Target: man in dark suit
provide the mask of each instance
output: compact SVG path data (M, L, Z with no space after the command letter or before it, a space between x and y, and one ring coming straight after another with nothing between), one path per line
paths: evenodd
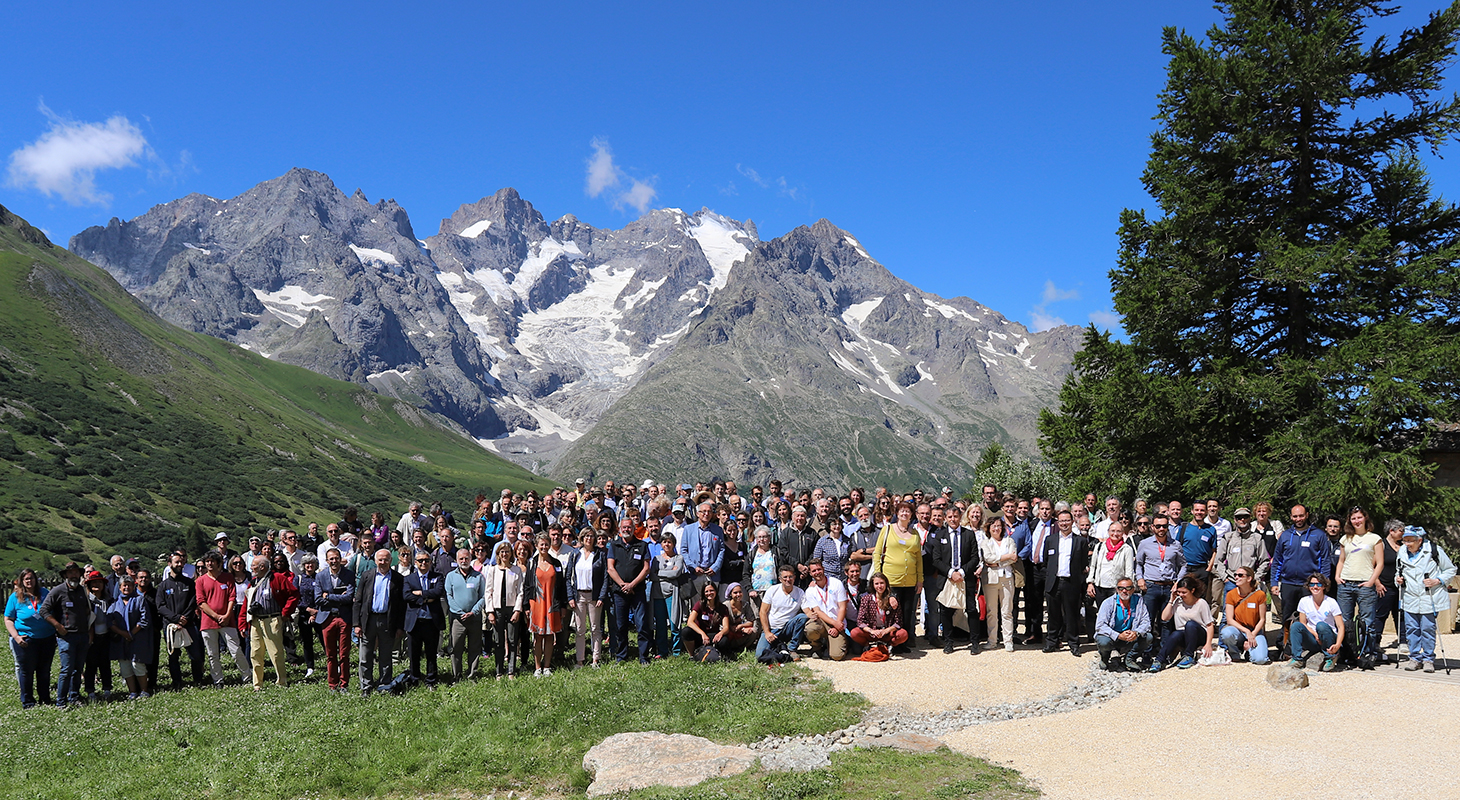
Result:
M372 664L378 665L378 685L388 684L392 677L392 656L396 643L404 633L405 606L402 576L391 568L391 555L388 549L382 548L374 554L376 569L361 578L353 607L354 630L360 645L360 684L363 695L369 696L376 684L372 679Z
M1035 516L1030 523L1027 537L1021 541L1017 538L1018 530L1013 533L1019 546L1019 554L1024 571L1024 587L1022 591L1026 637L1020 643L1027 645L1036 644L1045 639L1043 630L1046 572L1043 559L1045 544L1056 535L1052 505L1049 500L1041 500Z
M1058 649L1061 639L1065 640L1072 654L1078 657L1080 625L1079 611L1085 591L1090 552L1090 539L1073 530L1073 517L1070 511L1060 511L1057 520L1058 534L1044 538L1043 555L1045 597L1049 606L1049 623L1044 652L1053 652Z
M427 670L424 679L427 686L434 688L437 680L437 665L438 651L445 619L443 601L445 594L445 576L434 570L432 554L418 549L414 554L416 569L404 578L404 593L406 606L404 629L410 637L410 674L421 680L420 663L423 650L426 658Z
M952 640L953 624L956 608L943 605L936 600L950 581L964 584L965 598L965 611L969 617L971 645L970 652L978 652L978 639L973 634L977 612L976 581L972 580L979 563L979 553L974 532L957 525L947 526L939 524L932 528L924 544L925 565L924 586L930 609L936 609L941 623L943 652L951 654L955 649Z

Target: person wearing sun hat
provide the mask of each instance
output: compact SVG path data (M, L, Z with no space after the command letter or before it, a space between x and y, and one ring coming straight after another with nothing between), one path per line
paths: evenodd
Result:
M1402 538L1404 549L1399 552L1397 585L1400 593L1399 603L1404 616L1408 640L1408 661L1403 667L1410 671L1421 669L1428 673L1434 672L1434 653L1437 633L1436 624L1438 613L1449 608L1447 584L1456 574L1456 567L1449 557L1432 539L1427 539L1426 529L1416 526L1405 526Z
M90 702L96 702L104 697L110 697L113 687L110 651L110 621L107 613L110 603L107 593L108 578L96 570L92 570L85 575L84 583L89 593L92 606L92 636L85 663L83 675L84 691ZM102 694L98 695L95 688L99 674Z

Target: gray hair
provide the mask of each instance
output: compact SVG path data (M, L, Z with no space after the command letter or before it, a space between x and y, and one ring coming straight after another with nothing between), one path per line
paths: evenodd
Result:
M316 555L310 554L305 556L301 561L301 567L312 564L317 567L319 566L319 561Z
M1071 504L1062 500L1055 503L1053 510L1057 512L1068 511L1071 509Z
M1406 526L1404 522L1396 519L1390 519L1385 524L1384 529L1386 533L1393 530L1403 530Z

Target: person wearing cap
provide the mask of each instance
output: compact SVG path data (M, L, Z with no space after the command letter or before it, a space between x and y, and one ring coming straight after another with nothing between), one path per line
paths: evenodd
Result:
M1428 673L1434 673L1434 653L1437 631L1436 624L1438 613L1450 608L1447 585L1457 572L1455 564L1433 539L1427 539L1426 529L1416 526L1406 526L1403 531L1404 549L1397 554L1398 575L1396 582L1400 594L1399 603L1404 616L1408 642L1408 660L1403 668L1410 671L1421 669Z
M226 565L232 553L229 548L230 538L226 532L218 531L213 538L214 546L214 550L219 553Z
M60 662L55 699L56 705L60 707L81 702L82 677L91 634L90 627L91 603L86 590L81 584L82 568L75 562L68 562L62 569L63 582L47 594L38 607L38 614L56 630Z
M1234 514L1235 522L1227 533L1219 539L1215 563L1215 572L1223 587L1223 596L1237 587L1236 572L1239 568L1248 568L1254 576L1254 585L1259 586L1265 582L1270 564L1270 555L1260 533L1250 524L1251 514L1247 508L1238 508Z
M253 561L262 555L264 540L259 535L251 535L248 540L248 550L242 554L245 567L251 574L253 567Z
M110 697L113 687L110 650L110 624L107 613L111 601L107 596L107 579L98 571L92 570L86 574L84 581L92 602L92 637L85 664L83 677L85 694L93 704L103 697ZM102 696L97 695L96 686L98 674L101 680Z

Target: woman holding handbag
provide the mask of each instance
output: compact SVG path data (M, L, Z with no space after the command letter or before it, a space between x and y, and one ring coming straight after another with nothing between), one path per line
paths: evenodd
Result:
M922 541L918 531L912 527L913 507L906 501L896 506L896 520L881 529L873 562L873 573L883 575L897 600L901 627L910 637L915 629L919 598L923 589ZM898 647L907 648L905 642Z

